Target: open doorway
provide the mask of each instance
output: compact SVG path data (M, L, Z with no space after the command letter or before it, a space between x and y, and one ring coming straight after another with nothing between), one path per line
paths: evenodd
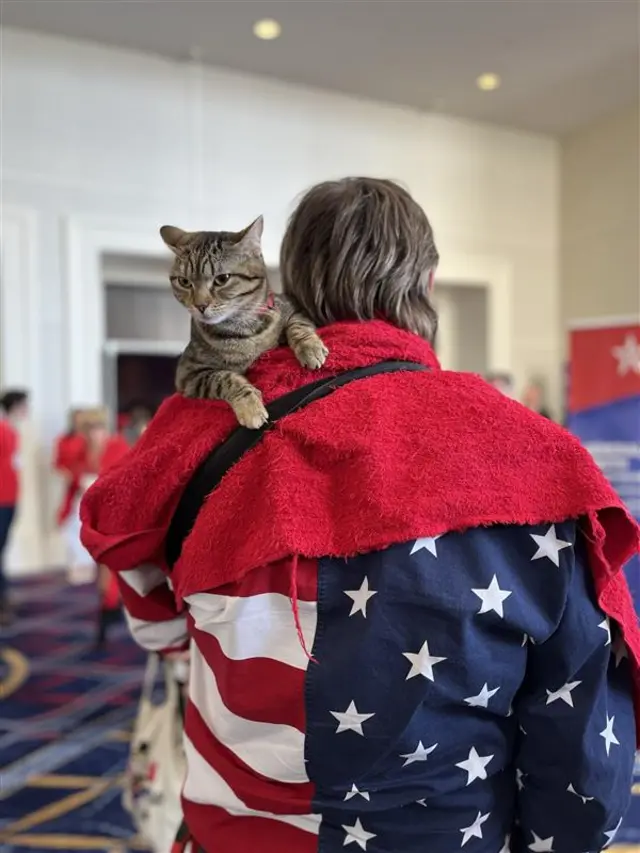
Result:
M177 360L183 347L181 343L153 344L131 340L111 340L105 344L103 370L104 385L102 397L112 416L114 425L123 430L128 421L128 415L132 408L141 406L153 414L164 400L175 392L174 380Z
M488 299L487 288L483 286L452 283L436 284L434 295L434 303L439 315L439 328L436 344L436 350L443 367L450 370L485 374L489 369L488 310Z
M168 260L130 256L107 255L103 259L103 276L106 338L103 356L103 398L119 427L124 428L131 406L141 406L153 412L174 390L174 378L177 359L189 339L189 316L172 295L168 279Z
M177 358L174 354L155 354L122 352L116 355L116 383L117 403L119 411L127 410L138 401L142 400L153 410L157 409L164 399L174 393L174 380Z

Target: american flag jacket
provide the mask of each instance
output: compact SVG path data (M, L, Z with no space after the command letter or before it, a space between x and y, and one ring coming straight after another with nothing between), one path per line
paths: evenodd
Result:
M191 673L185 731L188 771L184 789L184 814L195 841L206 853L327 853L348 848L376 853L594 853L613 840L628 801L638 717L640 635L621 567L638 546L638 530L589 456L569 434L491 389L478 378L441 371L427 343L378 321L364 324L340 324L321 331L330 351L327 375L387 359L409 359L432 367L427 373L376 376L350 384L283 420L231 469L205 503L168 581L163 556L168 522L190 474L235 425L222 403L173 397L166 401L136 446L86 494L81 510L84 545L116 573L133 635L149 650L166 651L191 645ZM310 380L285 348L265 354L248 375L268 401Z
M190 701L186 719L185 742L189 767L184 789L184 817L195 839L207 853L337 853L347 846L373 853L450 853L463 848L471 853L583 853L601 850L613 841L629 801L635 741L629 662L625 644L596 602L575 522L559 524L481 529L412 541L348 560L300 560L298 567L299 620L311 660L297 637L289 595L289 566L282 564L256 570L235 585L189 596L184 617L158 606L164 574L149 567L123 572L119 576L132 633L146 648L157 651L191 641Z

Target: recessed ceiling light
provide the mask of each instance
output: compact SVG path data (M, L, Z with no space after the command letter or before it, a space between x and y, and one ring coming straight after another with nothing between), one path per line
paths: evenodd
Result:
M281 33L281 26L279 22L272 19L263 19L256 22L253 27L253 32L256 37L263 40L272 40L278 38Z
M493 91L499 88L501 84L501 80L498 74L494 73L483 73L476 79L476 84L479 89L483 91Z

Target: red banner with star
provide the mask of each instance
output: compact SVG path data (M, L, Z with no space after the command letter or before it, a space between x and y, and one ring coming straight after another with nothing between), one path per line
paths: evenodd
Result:
M577 325L570 333L569 402L568 426L585 444L636 518L640 520L640 320L621 319ZM640 565L629 566L629 581L640 612Z

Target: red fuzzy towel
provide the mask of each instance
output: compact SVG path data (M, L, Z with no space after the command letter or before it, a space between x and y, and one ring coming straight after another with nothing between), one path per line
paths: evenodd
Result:
M367 324L339 323L322 331L331 354L320 377L394 358L429 364L430 372L383 375L352 383L282 421L228 473L203 508L171 577L179 598L235 581L252 569L289 556L349 556L417 538L491 524L541 524L581 518L590 547L590 561L600 606L621 626L635 666L638 716L640 720L640 630L621 567L639 548L639 529L587 452L568 432L499 394L477 376L441 371L428 343L378 320ZM220 402L194 401L175 396L167 400L125 461L102 476L88 493L82 505L83 541L96 560L119 572L150 561L162 564L166 529L186 481L211 448L221 442L236 425L230 409ZM283 348L265 354L248 375L268 401L318 377L298 366L291 351Z

